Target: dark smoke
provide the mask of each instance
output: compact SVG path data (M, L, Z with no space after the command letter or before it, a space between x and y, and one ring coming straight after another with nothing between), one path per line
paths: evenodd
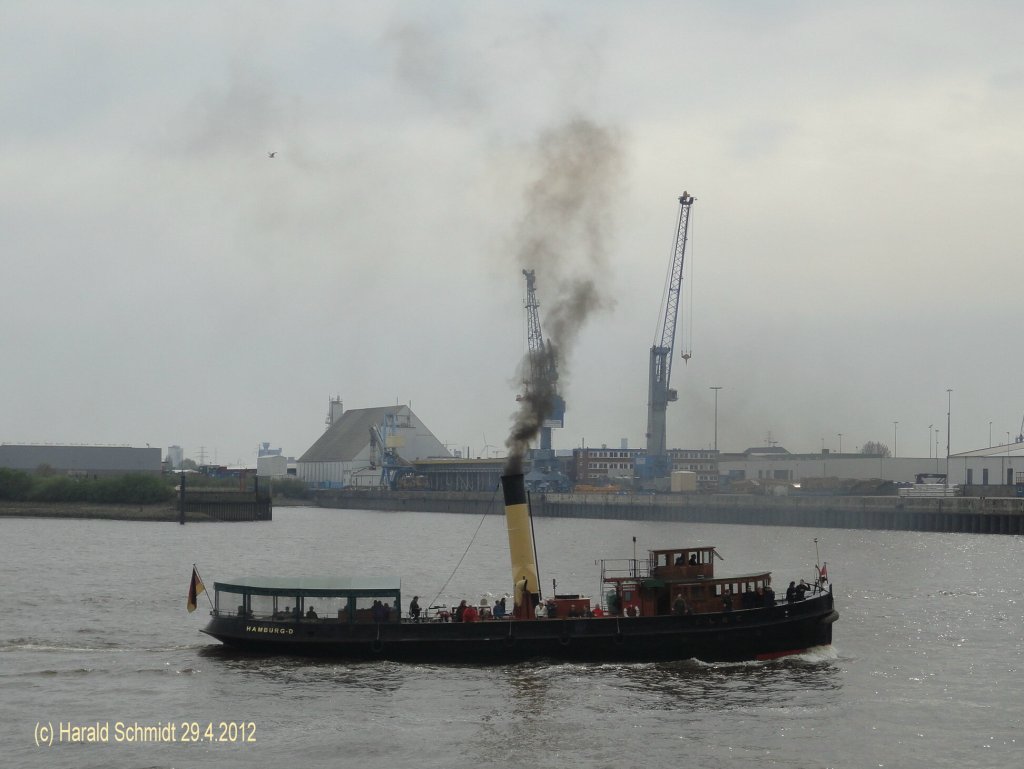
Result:
M564 381L567 356L590 313L613 304L602 288L607 257L607 244L612 221L612 198L620 175L621 157L620 140L616 132L583 118L576 118L541 135L535 147L537 176L525 193L526 211L517 231L516 259L523 267L537 271L538 293L547 298L540 304L546 311L541 323L548 350L538 356L547 360L530 360L529 352L520 365L519 375L524 385L529 381L531 365L554 366ZM522 461L532 440L536 439L545 417L550 411L557 387L526 389L505 446L510 450L505 474L522 472Z

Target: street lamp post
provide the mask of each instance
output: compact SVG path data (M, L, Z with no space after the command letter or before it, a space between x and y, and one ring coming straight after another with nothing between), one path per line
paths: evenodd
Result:
M842 433L838 433L839 445L839 452L838 452L841 456L842 452Z
M712 386L708 388L713 390L715 394L714 423L714 450L718 452L717 437L717 425L718 403L718 391L723 388L720 386Z
M952 388L947 388L948 403L947 410L947 444L946 467L946 486L949 487L949 467L950 445L950 427L951 423L950 419L951 411L951 398Z
M929 435L928 440L929 458L933 457L932 456L932 442L933 424L929 424Z
M990 420L989 423L989 448L993 447L992 446L992 420Z
M897 430L898 420L893 421L894 429L894 437L893 458L897 457Z

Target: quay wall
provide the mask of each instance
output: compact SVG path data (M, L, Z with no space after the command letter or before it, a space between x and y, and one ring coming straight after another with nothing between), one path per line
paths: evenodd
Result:
M213 520L227 522L272 521L272 501L269 494L258 491L234 491L186 489L178 498L178 509L186 515L193 513L201 514Z
M532 494L531 501L532 514L539 517L584 518L788 526L1018 535L1024 534L1024 497L955 497L935 498L819 496L689 495L669 495ZM503 513L501 497L491 494L444 492L333 491L319 493L316 500L320 506L368 510L466 513L470 514Z

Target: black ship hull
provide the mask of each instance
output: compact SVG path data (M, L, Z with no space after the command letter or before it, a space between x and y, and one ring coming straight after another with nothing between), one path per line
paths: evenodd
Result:
M221 615L213 617L204 631L230 648L263 653L327 656L344 659L372 659L456 663L498 663L542 658L569 661L668 661L694 658L708 662L759 660L800 653L810 648L832 644L832 624L838 617L830 591L802 601L761 608L684 616L616 617L519 620L496 620L468 623L427 622L351 623L322 620L263 620Z

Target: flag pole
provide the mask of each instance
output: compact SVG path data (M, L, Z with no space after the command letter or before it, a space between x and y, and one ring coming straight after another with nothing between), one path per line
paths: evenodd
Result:
M816 564L815 562L816 573L815 586L822 587L821 575L820 558L818 544L818 539L816 536L813 540L815 545L816 557Z
M211 610L215 610L215 608L211 598L210 597L209 590L205 589L205 582L198 571L195 563L193 563L193 568L197 576L198 576L204 587L204 592L207 596L211 607Z

